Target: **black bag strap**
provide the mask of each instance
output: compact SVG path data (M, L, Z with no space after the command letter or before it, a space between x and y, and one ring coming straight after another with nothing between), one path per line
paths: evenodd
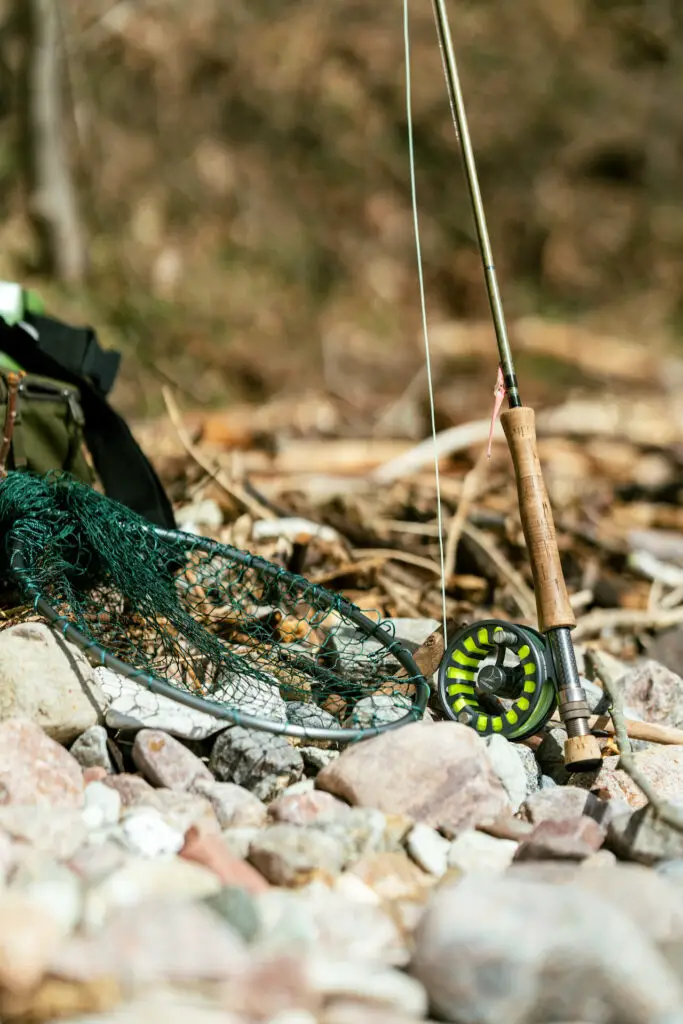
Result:
M27 313L24 320L37 331L36 346L43 353L53 359L63 368L91 381L103 396L109 395L118 371L122 356L117 351L101 349L93 329L89 327L74 327L49 317L31 313Z
M78 356L69 358L68 353L64 364L54 355L51 341L45 336L42 343L18 325L10 326L0 319L0 349L30 373L63 380L79 389L85 420L84 433L86 442L107 495L120 502L158 526L175 530L176 525L171 504L153 467L138 445L124 420L109 404L101 390L72 367ZM49 319L31 316L31 325L39 331L38 321ZM88 345L84 344L80 352L85 359L88 354Z

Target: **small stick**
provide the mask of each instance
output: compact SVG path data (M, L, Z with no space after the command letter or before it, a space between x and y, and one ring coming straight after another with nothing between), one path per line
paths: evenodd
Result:
M18 373L10 371L7 375L8 396L3 438L0 448L0 479L4 479L8 475L6 466L11 447L17 414L17 400L20 383L26 374L22 371Z
M609 669L605 664L598 651L590 651L590 656L611 702L610 711L620 752L618 767L624 771L642 792L655 813L663 822L679 832L683 832L683 809L676 807L665 800L658 794L650 781L637 765L631 749L623 712L623 701L617 683Z
M465 477L460 498L455 512L449 523L444 562L444 572L445 580L448 581L455 571L456 559L458 546L472 503L476 498L483 469L488 460L487 452L484 448L474 465Z
M227 495L240 503L253 515L257 518L273 519L277 518L272 511L250 496L239 484L227 482L219 469L214 468L193 443L183 423L181 414L169 388L162 386L162 394L170 420L182 445L191 457L218 485Z

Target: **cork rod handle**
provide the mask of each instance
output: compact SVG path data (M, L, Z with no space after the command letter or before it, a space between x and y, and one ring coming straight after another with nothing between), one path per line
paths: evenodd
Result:
M537 450L534 410L527 407L519 407L503 412L501 421L511 454L515 471L521 520L532 568L539 626L541 631L559 627L574 627L576 622L569 600L560 559L551 509L544 482Z

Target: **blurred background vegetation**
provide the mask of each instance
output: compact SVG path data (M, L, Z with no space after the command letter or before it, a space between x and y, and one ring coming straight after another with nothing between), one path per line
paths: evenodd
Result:
M57 316L94 323L103 339L133 353L117 391L118 406L136 415L157 411L160 379L177 385L187 403L214 405L320 388L341 391L352 403L397 397L423 365L408 172L401 0L0 0L0 276L38 284ZM501 285L511 320L533 314L643 341L677 338L683 322L683 4L672 0L451 0L452 25ZM486 315L486 298L428 0L411 0L413 84L418 188L430 318L434 324L478 322Z

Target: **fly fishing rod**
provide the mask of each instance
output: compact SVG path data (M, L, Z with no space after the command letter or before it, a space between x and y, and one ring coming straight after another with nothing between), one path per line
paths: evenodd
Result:
M577 624L567 594L551 510L537 450L534 410L522 405L501 300L446 7L446 0L431 0L454 124L460 143L499 355L500 373L509 408L500 417L514 467L520 515L533 578L539 630L490 619L461 629L448 645L439 672L439 694L448 716L471 726L484 735L496 733L518 740L538 732L557 706L568 734L564 753L567 770L588 771L600 766L601 750L589 727L589 711L577 667L570 631Z

